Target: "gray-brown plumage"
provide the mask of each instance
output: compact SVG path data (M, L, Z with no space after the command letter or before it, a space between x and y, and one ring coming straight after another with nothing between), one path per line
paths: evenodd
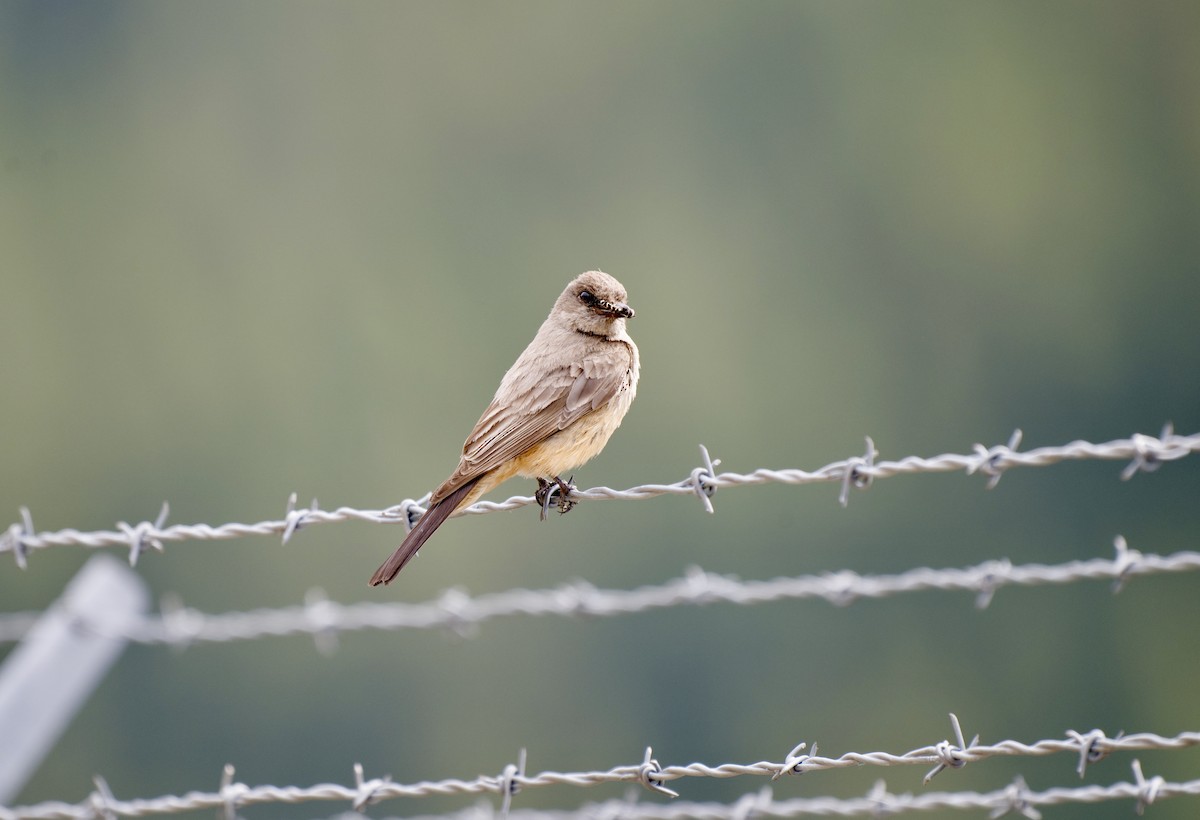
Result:
M465 441L458 467L432 494L427 511L388 560L371 576L370 585L388 584L447 517L514 475L563 483L558 476L577 467L599 453L620 424L635 395L639 374L638 349L626 331L625 320L633 317L623 285L602 271L589 271L574 279L562 293L536 335L505 375L493 399Z

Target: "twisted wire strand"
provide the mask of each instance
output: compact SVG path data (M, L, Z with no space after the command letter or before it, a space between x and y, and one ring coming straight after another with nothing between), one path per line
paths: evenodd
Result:
M634 783L674 797L675 793L663 784L684 778L730 778L746 776L779 777L785 775L860 766L938 765L955 767L997 756L1042 756L1064 752L1080 754L1082 760L1095 761L1115 751L1184 749L1200 745L1200 732L1184 732L1169 738L1146 732L1109 738L1097 730L1084 734L1074 732L1066 739L1047 739L1028 744L1007 740L991 745L950 746L947 740L898 755L885 752L850 753L834 758L801 754L804 744L795 747L782 763L762 762L747 764L728 763L712 766L701 763L661 768L648 748L642 764L618 766L606 771L574 772L545 771L528 776L511 764L500 776L482 775L469 781L455 778L398 785L385 778L366 780L357 765L355 786L325 783L307 787L263 785L251 787L233 780L233 767L226 766L220 789L215 792L192 791L185 794L126 800L117 799L101 778L97 780L97 790L86 800L74 804L57 801L0 809L0 820L68 820L97 817L140 817L200 810L221 810L234 817L238 808L266 804L294 804L321 801L345 801L357 809L386 798L494 794L510 798L520 790L557 786L588 787L604 784ZM1144 779L1139 763L1133 761L1137 784L1116 784L1110 787L1085 787L1083 803L1128 796L1145 806L1162 796L1199 793L1192 784L1167 784L1160 778ZM1047 800L1065 802L1066 790L1049 790ZM1018 806L1025 794L1012 798ZM1111 790L1110 794L1094 791L1103 788ZM955 731L962 734L954 717ZM903 796L886 796L899 801Z
M1061 585L1086 580L1110 580L1116 590L1133 577L1200 570L1200 552L1181 552L1164 556L1133 551L1119 535L1114 558L1071 561L1055 565L1034 564L1018 565L995 560L964 568L917 568L893 575L862 575L848 570L827 574L748 580L716 574L694 567L678 578L629 590L604 590L580 581L553 589L532 590L521 588L473 597L459 589L449 589L432 601L416 604L397 602L341 604L328 600L321 590L311 590L303 606L211 614L188 608L169 596L160 615L149 615L119 636L138 643L183 646L196 642L224 642L293 635L313 635L322 649L336 648L328 642L341 633L366 630L453 629L470 636L470 629L493 619L515 615L612 617L677 606L703 606L721 602L749 606L783 600L820 599L845 606L857 600L930 590L974 592L976 607L987 607L996 591L1005 586ZM36 611L0 615L0 644L20 640L37 621Z
M891 817L901 814L942 810L988 810L993 818L1009 812L1029 818L1041 817L1035 807L1074 804L1094 804L1125 799L1142 800L1146 792L1144 785L1132 782L1076 787L1055 787L1042 791L1033 791L1019 778L1007 787L984 793L967 791L959 792L889 793L882 780L865 796L850 798L823 796L777 800L769 786L743 796L732 803L674 801L667 803L637 803L636 792L625 798L586 803L575 809L511 809L506 820L746 820L750 818L845 817ZM463 810L437 815L407 815L405 820L492 820L502 815L488 802L482 801ZM1200 796L1200 780L1159 783L1155 799L1183 796ZM333 820L361 820L361 814L345 813Z
M1168 424L1158 437L1142 434L1098 444L1080 440L1020 452L1021 431L1017 430L1006 444L989 447L977 443L970 454L944 454L932 457L908 456L895 461L876 461L877 451L868 437L865 455L833 462L815 470L762 468L746 474L715 471L720 459L711 459L701 446L704 464L685 478L670 484L644 484L623 491L601 486L571 493L574 500L640 500L665 495L697 495L707 511L712 512L711 495L720 488L776 483L795 485L826 482L842 483L841 502L846 504L850 487L863 488L876 479L921 473L978 472L988 476L992 487L1007 470L1016 467L1040 467L1076 460L1128 460L1122 475L1123 480L1200 451L1200 434L1176 435ZM32 550L70 546L90 548L121 546L129 549L132 564L147 547L162 551L164 542L225 540L255 535L280 535L285 542L301 527L354 520L411 526L429 496L407 500L383 510L366 510L343 506L333 510L318 509L315 500L310 508L297 508L293 494L281 519L248 524L181 524L166 526L167 504L155 521L144 521L134 525L119 521L117 529L85 532L74 529L36 532L28 508L21 508L21 520L0 534L0 554L10 552L23 569ZM537 503L532 496L514 496L502 502L481 501L461 511L466 514L481 514L514 509Z

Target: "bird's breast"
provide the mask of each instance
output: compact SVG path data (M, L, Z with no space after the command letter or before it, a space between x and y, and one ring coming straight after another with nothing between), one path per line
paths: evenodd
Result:
M580 466L598 454L604 447L621 422L633 398L632 389L625 389L606 405L582 417L565 429L559 431L531 448L515 459L518 475L525 477L549 477L561 475Z

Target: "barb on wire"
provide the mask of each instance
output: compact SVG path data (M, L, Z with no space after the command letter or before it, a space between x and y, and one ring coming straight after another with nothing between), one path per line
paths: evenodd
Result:
M160 539L154 537L153 532L161 531L169 514L169 503L164 501L159 514L153 523L143 521L135 526L123 521L117 522L118 529L125 534L130 544L129 565L134 568L142 552L148 546L161 553L165 550Z
M703 466L693 469L690 478L691 486L707 512L711 514L715 512L711 499L717 488L713 482L716 476L715 468L720 465L721 460L711 458L707 447L701 443L700 449L703 462Z
M468 638L481 623L512 615L609 617L677 606L705 606L720 602L748 606L784 600L822 599L841 606L861 598L878 598L927 590L975 592L977 607L987 606L998 589L1007 586L1059 585L1086 580L1112 580L1115 585L1139 576L1200 570L1200 552L1182 552L1164 556L1134 551L1118 536L1116 558L1073 561L1055 565L1034 564L1015 566L1006 561L988 561L967 568L918 568L894 575L861 575L851 571L760 580L744 580L691 567L681 578L629 590L603 590L582 582L541 590L517 589L473 597L454 587L427 603L381 602L341 604L329 600L321 589L310 590L302 606L212 614L185 607L176 595L164 596L159 616L148 615L119 637L145 644L168 644L182 649L194 642L224 642L290 635L312 635L323 655L336 651L339 634L364 630L451 629ZM0 644L18 641L36 622L37 612L0 614Z
M679 796L677 792L666 787L662 775L662 769L658 761L653 758L652 747L648 746L645 751L643 761L638 770L638 780L645 789L674 798Z
M1146 807L1151 805L1161 794L1166 781L1159 775L1148 779L1144 777L1139 759L1135 759L1131 762L1136 783L1137 793L1137 800L1136 811L1139 816L1143 814Z
M873 480L874 460L879 454L870 436L865 438L866 448L864 456L848 460L846 468L842 470L841 489L839 496L839 503L844 508L848 506L850 488L864 489L870 486Z
M1134 434L1131 440L1135 451L1133 459L1121 473L1121 480L1128 480L1139 472L1153 472L1160 468L1164 461L1177 456L1169 453L1164 453L1158 445L1162 442L1176 438L1172 422L1167 422L1164 426L1160 435L1157 439L1143 434Z
M354 772L356 795L352 803L353 810L360 813L364 811L366 807L374 804L378 799L378 793L379 788L391 782L391 777L375 778L367 781L364 776L364 769L361 763L354 763Z
M30 548L28 544L29 540L37 537L33 526L31 513L28 507L22 506L18 509L22 520L11 525L0 539L0 552L12 551L18 568L23 570L27 568L28 554Z
M1104 759L1107 753L1101 743L1108 739L1102 730L1097 729L1084 734L1071 730L1066 733L1079 744L1080 759L1076 770L1082 780L1088 764L1098 762ZM1123 736L1124 732L1118 732L1117 739Z
M514 790L555 786L590 787L602 784L640 784L671 797L677 794L663 784L688 777L727 779L746 776L775 777L781 770L797 774L810 771L873 766L927 765L941 760L938 746L925 746L900 755L883 752L849 753L833 758L802 754L794 763L763 762L743 764L660 766L648 748L641 764L618 766L606 771L572 772L545 771L532 775L523 775L523 765L506 767L501 776L480 776L472 780L450 779L398 785L385 778L363 782L361 767L355 767L355 785L321 784L308 787L251 786L235 781L233 766L224 767L218 791L127 800L117 799L106 786L80 803L51 802L0 809L0 820L69 820L95 817L101 808L105 816L122 817L172 814L198 810L221 811L233 817L239 808L267 804L294 804L318 801L339 801L354 807L392 798L482 794L499 795L504 809ZM992 745L974 745L956 750L956 759L968 762L1003 756L1036 757L1079 750L1079 740L1070 736L1063 740L1042 740L1030 745L1008 740ZM1200 745L1200 732L1184 732L1169 738L1143 733L1095 741L1105 752L1155 749L1172 750ZM1200 787L1180 789L1158 777L1145 779L1135 761L1135 783L1114 785L1110 800L1119 797L1135 798L1142 809L1156 799L1177 794L1200 794ZM1037 794L1010 787L987 796L988 802L980 807L991 809L1065 801L1061 796L1070 793L1094 795L1090 802L1102 799L1094 786L1075 790L1058 790ZM863 801L863 806L902 806L905 798L877 788Z
M778 770L772 776L772 782L786 775L803 773L802 765L810 758L817 755L818 745L814 743L811 755L803 753L807 746L807 742L801 742L792 748L790 752L786 755L783 763Z
M249 787L235 780L236 769L232 764L225 764L222 771L217 796L220 801L219 807L223 813L224 820L238 820L237 810L240 802L245 794L249 791Z
M923 782L927 784L938 774L948 768L960 768L966 764L967 760L965 756L966 752L978 745L979 735L975 735L969 744L965 741L963 732L958 718L954 713L950 713L950 718L957 742L957 747L945 739L934 746L940 760L936 766L925 775Z
M702 446L703 466L692 471L686 478L670 484L646 484L625 490L602 487L573 491L572 500L640 500L665 495L699 495L707 511L712 511L711 496L719 488L776 483L795 485L840 482L839 500L845 505L850 487L864 487L877 479L922 473L979 472L989 476L988 486L994 486L1002 473L1015 467L1038 467L1076 460L1130 460L1121 478L1157 469L1161 464L1200 452L1200 433L1184 436L1175 434L1169 423L1158 437L1142 434L1098 444L1077 440L1061 446L1048 446L1018 453L1020 430L1006 444L988 448L978 443L972 453L927 457L908 456L896 461L874 461L878 453L869 437L865 455L834 462L812 471L797 469L759 469L747 474L728 472L714 474L720 459L712 459ZM83 532L73 529L35 533L28 510L21 507L21 520L0 534L0 553L12 552L19 567L25 568L30 550L71 546L90 548L121 546L129 549L134 562L146 543L158 549L166 542L230 539L255 535L278 535L286 543L300 527L354 520L411 527L428 497L406 500L383 510L365 510L342 506L334 510L319 510L315 500L309 509L297 509L294 493L285 507L284 519L247 524L231 523L218 526L203 524L165 526L165 508L158 521L119 525L116 531ZM515 509L537 503L533 496L514 496L502 502L481 501L461 511L467 514L481 514Z
M525 771L527 752L526 748L520 748L517 764L508 764L504 769L499 779L499 787L502 798L501 807L502 815L507 816L510 810L512 798L520 790L522 781L525 777Z
M117 815L110 807L117 801L105 778L97 775L92 778L95 790L90 797L90 802L96 816L105 820L116 820Z

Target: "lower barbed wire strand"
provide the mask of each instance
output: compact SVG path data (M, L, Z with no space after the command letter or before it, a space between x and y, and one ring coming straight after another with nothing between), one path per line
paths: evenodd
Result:
M988 792L961 791L953 792L889 793L880 785L866 796L841 798L829 796L776 798L770 788L747 794L732 803L676 801L661 803L637 802L627 797L583 804L573 809L541 809L513 808L506 820L746 820L750 818L849 817L879 818L935 810L980 810L1020 812L1021 807L1039 807L1065 805L1086 805L1139 798L1139 787L1136 783L1119 782L1114 784L1071 787L1054 787L1041 791L1009 787ZM405 820L493 820L498 814L488 802L444 814L404 815ZM1163 782L1157 797L1200 796L1200 779L1182 782ZM333 816L330 820L361 820L361 814L349 812ZM397 816L384 815L378 820L394 820Z
M263 785L253 787L231 781L232 767L226 767L227 781L218 792L191 791L186 794L120 801L107 790L77 804L55 801L0 809L0 820L68 820L97 817L97 798L102 798L104 813L119 817L138 817L258 805L334 801L358 804L362 798L361 787L325 783L307 787ZM900 755L881 752L844 754L838 757L803 756L800 763L792 765L768 762L712 765L695 763L684 766L655 767L652 776L654 784L686 778L729 778L745 776L777 777L782 771L795 774L865 765L880 766L927 765L940 759L936 746L924 746ZM992 801L986 807L997 808L1002 798L1017 806L1069 801L1069 794L1078 797L1072 802L1095 802L1101 799L1133 798L1143 806L1163 797L1200 793L1197 783L1170 784L1159 778L1144 779L1138 761L1132 761L1137 782L1030 793L1012 788L988 796ZM371 802L392 798L485 794L499 795L507 781L505 777L481 776L472 780L450 779L403 784L383 780L371 783ZM508 778L519 790L556 786L591 787L599 784L642 783L644 764L619 766L606 771L564 772L547 771L527 776L515 775ZM1035 757L1067 752L1077 754L1080 750L1079 732L1073 738L1041 740L1030 744L1007 740L991 745L981 744L954 751L964 761L978 761L993 757ZM1106 755L1116 751L1175 750L1200 745L1200 732L1184 732L1169 738L1146 732L1088 741ZM896 808L903 808L904 795L889 795L879 789L870 800L897 801ZM911 797L915 801L934 799L929 795Z
M460 589L448 589L440 597L424 603L376 602L341 604L324 599L323 594L310 594L308 605L209 615L187 607L168 595L160 615L149 615L121 637L140 643L184 646L194 642L224 642L292 635L314 635L369 630L458 629L513 615L612 617L677 606L702 606L721 603L749 606L784 600L821 599L843 606L854 601L929 590L975 592L977 606L986 606L998 590L1008 586L1060 585L1089 580L1109 580L1121 584L1136 576L1200 571L1200 552L1180 552L1165 556L1131 551L1119 535L1117 557L1071 561L1055 565L1037 564L1017 565L995 560L964 568L918 568L893 575L863 575L850 571L759 580L745 580L692 568L679 578L630 590L605 590L580 582L543 590L516 589L472 597ZM34 626L38 612L0 614L0 644L18 641Z

